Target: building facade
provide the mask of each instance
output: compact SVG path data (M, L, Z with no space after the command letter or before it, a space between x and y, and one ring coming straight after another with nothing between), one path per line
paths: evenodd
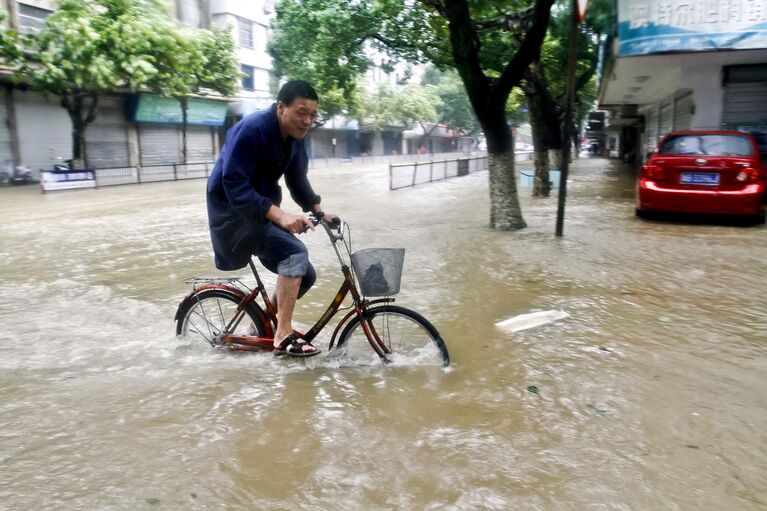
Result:
M672 131L695 129L732 129L753 132L767 152L767 37L767 0L616 0L616 30L610 43L600 86L599 108L610 111L606 129L608 154L628 160L643 161L662 136Z
M272 62L266 48L274 13L274 0L174 0L170 2L177 19L190 26L203 29L216 25L231 26L233 33L237 56L243 76L240 89L233 98L209 97L189 98L185 161L183 147L184 139L182 110L176 100L149 94L132 94L116 91L101 97L95 121L88 125L85 134L85 165L89 168L126 167L208 162L216 159L228 128L244 116L267 107L273 102L279 85L272 75ZM35 172L63 163L72 156L72 124L66 111L60 106L58 98L45 96L40 92L16 85L11 78L11 69L0 69L0 84L3 88L3 97L0 103L0 166L23 165ZM312 131L307 140L308 150L312 158L345 158L363 155L387 155L417 153L419 148L412 138L403 135L403 127L367 132L354 120L339 114ZM22 31L35 31L45 27L45 19L55 10L55 0L0 0L0 8L10 14L7 24ZM376 65L365 78L371 88L380 82L396 85L413 72L400 67L389 73ZM454 133L435 129L426 143L431 153L460 147Z
M190 98L186 163L213 161L217 156L226 128L244 115L269 106L273 100L270 56L266 52L269 22L275 10L272 0L176 0L173 4L174 13L180 21L197 28L207 28L214 24L232 26L237 55L243 75L240 89L234 98L226 98L228 106L222 110L220 102L225 98ZM172 100L151 95L115 93L102 97L95 121L88 126L85 135L87 166L93 168L164 164L182 161L183 130L180 106ZM10 70L0 70L0 80L5 88L0 108L0 148L0 166L11 162L37 170L50 167L71 157L71 121L55 97L45 97L39 92L15 87L10 78ZM9 25L20 30L39 30L55 8L55 0L0 0L0 8L10 13Z

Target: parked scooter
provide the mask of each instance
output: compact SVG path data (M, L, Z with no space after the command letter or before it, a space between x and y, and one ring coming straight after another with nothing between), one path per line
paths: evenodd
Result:
M54 164L54 170L72 170L75 168L75 164L76 160L74 159L66 159L63 164L61 163Z
M34 182L30 168L23 166L14 166L10 164L0 171L0 185L15 185L30 184Z

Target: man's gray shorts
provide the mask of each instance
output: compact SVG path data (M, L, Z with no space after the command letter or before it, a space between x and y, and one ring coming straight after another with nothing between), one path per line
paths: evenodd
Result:
M265 236L256 255L264 266L274 273L289 277L302 277L299 296L303 295L314 283L316 279L316 273L308 258L308 251L305 245L294 235L275 224L270 222L267 227Z

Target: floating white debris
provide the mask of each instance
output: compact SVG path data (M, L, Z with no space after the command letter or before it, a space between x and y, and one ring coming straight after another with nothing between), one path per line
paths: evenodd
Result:
M552 310L547 311L541 311L518 315L495 323L495 326L508 330L512 332L516 332L527 329L547 324L567 317L570 315L564 311Z

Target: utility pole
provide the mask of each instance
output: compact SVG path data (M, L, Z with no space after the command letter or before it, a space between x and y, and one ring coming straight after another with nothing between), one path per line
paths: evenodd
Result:
M569 49L566 90L565 116L562 131L563 145L556 225L556 236L563 236L564 215L567 191L567 182L572 141L571 134L572 115L575 87L575 71L577 55L578 26L585 16L587 0L571 0L571 17L569 41Z

